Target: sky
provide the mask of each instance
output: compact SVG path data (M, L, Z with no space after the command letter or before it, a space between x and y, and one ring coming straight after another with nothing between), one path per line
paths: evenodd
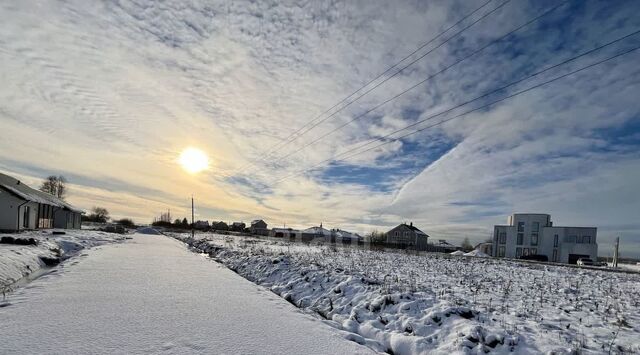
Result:
M106 207L114 218L128 217L145 224L168 208L177 219L188 215L192 193L196 200L196 219L248 222L261 217L272 226L308 227L317 224L364 233L387 230L400 223L412 222L433 238L459 243L466 237L477 243L490 237L494 224L505 224L509 214L517 212L550 213L555 225L598 227L599 255L610 255L613 238L622 237L623 255L640 257L640 49L524 92L518 92L640 46L640 33L491 94L487 93L640 29L640 2L611 0L561 1L240 1L51 1L4 1L0 7L0 170L35 186L48 174L63 174L69 181L68 201L88 211L93 206ZM210 168L198 174L189 174L177 164L180 153L191 146L209 155ZM386 135L414 123L424 130L398 140ZM346 101L341 101L426 43L424 47ZM365 151L359 147L373 139L387 144ZM416 84L415 88L394 99L390 99ZM344 154L352 148L361 155ZM494 100L518 94L491 105ZM443 35L437 35L463 19Z

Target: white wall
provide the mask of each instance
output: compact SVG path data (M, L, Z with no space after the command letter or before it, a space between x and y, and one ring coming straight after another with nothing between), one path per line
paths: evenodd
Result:
M17 208L23 201L10 194L10 193L0 188L0 230L15 231L18 226L18 212Z
M537 249L537 254L547 256L549 261L553 261L553 250L557 249L558 260L556 261L565 263L569 262L569 254L589 255L595 261L597 257L597 245L596 241L597 233L597 229L590 227L548 227L550 220L550 216L545 214L515 214L509 217L509 223L513 225L494 227L494 239L493 256L497 256L500 246L505 246L505 258L517 258L516 248L528 249L530 255L533 248ZM591 237L590 243L580 243L567 241L567 236L577 236L579 239L586 235ZM533 246L531 237L534 232L533 226L534 221L539 224L538 233L538 244ZM499 232L506 232L507 236L506 244L499 244ZM518 222L524 222L524 232L517 232ZM517 237L518 233L523 233L523 244L517 244ZM557 233L558 237L558 246L554 247L554 238Z

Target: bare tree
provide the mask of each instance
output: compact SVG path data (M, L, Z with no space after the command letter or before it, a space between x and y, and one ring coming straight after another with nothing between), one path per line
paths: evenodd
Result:
M66 196L67 189L66 185L67 181L65 177L61 175L59 177L58 175L57 186L57 192L56 196L59 198L64 200Z
M381 244L385 242L386 240L386 233L380 232L377 230L373 230L369 236L368 236L371 243L374 244Z
M87 221L93 222L104 223L108 220L110 219L108 210L104 208L100 207L93 207L91 211L93 211L86 218Z
M466 236L461 245L461 248L465 251L469 251L473 250L473 246L470 242L468 236L467 238Z
M40 191L44 192L61 199L65 198L67 190L66 183L67 181L65 177L61 175L59 176L51 175L45 179L40 187Z

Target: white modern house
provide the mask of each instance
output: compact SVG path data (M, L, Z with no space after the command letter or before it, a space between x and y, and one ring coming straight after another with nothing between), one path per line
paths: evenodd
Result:
M494 226L492 249L492 255L496 257L511 258L519 258L534 255L545 255L549 261L555 262L575 264L579 258L589 258L596 260L598 247L596 242L597 228L593 227L576 227L554 226L549 214L543 214L528 213L524 214L514 214L509 217L507 225L498 225Z
M10 176L0 173L0 231L14 232L22 230L45 229L51 228L74 229L79 229L81 226L81 217L82 211L51 195L31 188L20 181Z

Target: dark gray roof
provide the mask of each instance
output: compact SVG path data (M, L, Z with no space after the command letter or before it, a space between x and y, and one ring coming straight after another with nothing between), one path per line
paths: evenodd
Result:
M29 201L44 204L55 206L75 212L80 213L83 211L76 208L64 201L54 196L32 188L23 183L19 180L5 174L0 173L0 188L2 188L19 198L25 201Z
M429 237L428 235L413 225L411 224L409 224L403 223L393 228L392 230L396 228L403 227L405 227L411 230Z

